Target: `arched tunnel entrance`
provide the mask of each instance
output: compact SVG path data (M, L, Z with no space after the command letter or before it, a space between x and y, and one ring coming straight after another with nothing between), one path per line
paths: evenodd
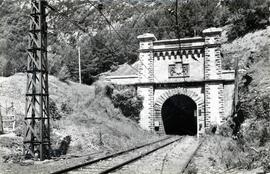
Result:
M185 95L181 95L177 94L167 99L164 103L162 107L162 111L161 111L163 123L166 134L173 135L196 135L197 133L197 115L196 117L197 108L196 103L189 97Z

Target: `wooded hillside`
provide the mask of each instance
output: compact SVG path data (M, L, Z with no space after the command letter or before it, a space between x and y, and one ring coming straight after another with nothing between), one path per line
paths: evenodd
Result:
M84 83L90 84L95 80L97 75L108 70L115 70L121 64L127 62L130 64L137 60L137 56L138 42L136 38L139 35L146 32L154 33L158 39L185 37L200 35L202 30L209 27L222 27L229 24L228 37L230 41L247 33L258 29L265 28L269 23L268 19L269 13L267 0L185 0L179 1L178 10L178 15L179 29L177 30L175 18L176 14L176 8L175 1L169 1L153 0L149 1L137 0L124 0L120 1L112 0L106 0L99 3L88 0L75 1L67 0L50 0L49 3L56 11L49 10L48 21L49 65L50 63L49 74L57 76L66 76L61 78L68 78L74 81L78 81L78 63L77 59L78 55L77 47L81 47L82 71L82 79ZM17 72L22 72L26 69L29 21L29 0L0 0L0 71L3 76L9 76Z

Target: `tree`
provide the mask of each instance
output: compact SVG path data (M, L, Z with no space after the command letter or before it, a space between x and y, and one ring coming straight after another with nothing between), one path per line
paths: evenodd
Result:
M245 35L246 33L256 31L254 30L262 29L266 28L269 24L269 18L270 14L269 7L270 3L265 0L260 0L256 1L252 0L232 0L228 2L228 6L232 14L231 21L232 25L233 24L231 29L228 33L228 39L231 41L237 38L237 37L241 37Z
M1 107L0 110L0 135L4 133L3 128L3 122L2 118Z
M59 80L62 81L66 82L66 79L67 81L70 77L70 74L67 66L65 64L61 69L58 75Z
M12 75L13 75L14 69L13 70L13 66L11 62L12 61L6 61L8 62L4 65L3 70L3 76L8 77Z

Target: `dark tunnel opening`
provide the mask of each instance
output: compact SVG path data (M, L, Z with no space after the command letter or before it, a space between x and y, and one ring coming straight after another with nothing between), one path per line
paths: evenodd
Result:
M162 118L164 127L166 134L171 135L192 135L192 136L197 134L197 118L195 114L197 109L196 103L189 97L184 95L174 95L165 101L162 107Z

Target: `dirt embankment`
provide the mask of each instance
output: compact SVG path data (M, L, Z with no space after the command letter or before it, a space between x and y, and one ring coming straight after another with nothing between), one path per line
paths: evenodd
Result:
M50 76L49 79L50 104L53 109L51 116L56 116L55 119L51 119L51 138L53 150L59 148L64 137L70 136L71 140L67 155L73 154L80 155L115 151L124 149L148 142L157 139L158 136L145 131L140 128L136 122L124 117L121 111L113 105L110 99L106 96L105 92L104 84L97 84L90 86L80 84L72 82L65 82L59 81L56 77ZM1 173L24 173L42 173L41 168L45 174L53 168L57 169L65 167L67 162L57 162L49 161L44 164L31 165L27 167L12 163L17 161L18 158L1 158L13 154L22 155L22 123L24 112L26 75L21 73L10 77L0 77L0 102L2 106L10 105L12 101L15 109L17 122L15 134L8 134L0 135L0 163ZM71 159L72 164L78 163L87 159L94 158L90 155L82 159Z

